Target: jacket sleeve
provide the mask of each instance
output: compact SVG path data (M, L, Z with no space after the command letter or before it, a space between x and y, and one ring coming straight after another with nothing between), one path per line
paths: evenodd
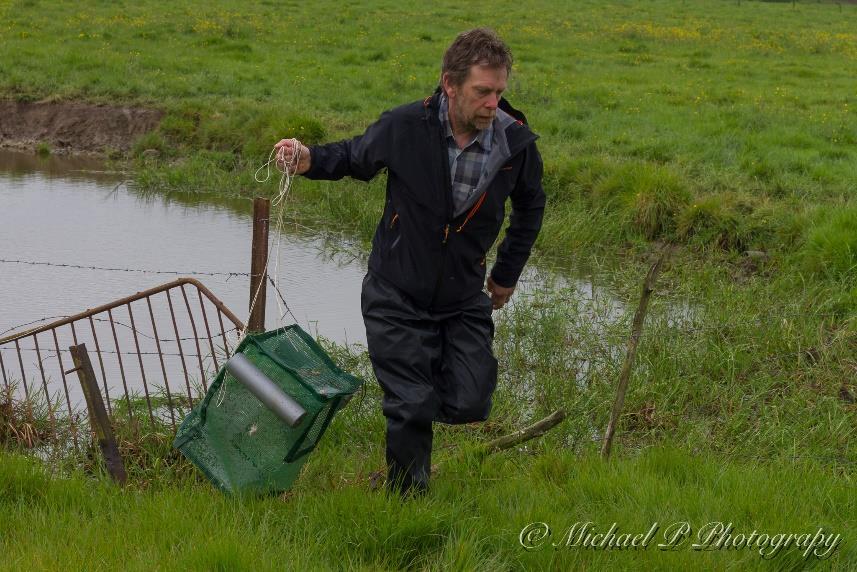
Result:
M389 135L391 119L389 112L385 112L376 122L369 126L364 133L353 138L322 145L310 146L311 166L304 176L310 179L337 180L347 176L365 181L372 179L378 171L387 166L387 154L391 141Z
M512 203L512 211L504 239L498 248L496 261L490 274L494 282L500 286L507 287L515 286L529 257L534 243L541 228L546 198L542 185L543 163L534 142L527 148L521 171L516 184L510 196Z

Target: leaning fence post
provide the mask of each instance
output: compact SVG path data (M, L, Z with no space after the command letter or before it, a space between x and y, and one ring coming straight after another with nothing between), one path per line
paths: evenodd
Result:
M653 291L660 269L664 262L672 254L673 246L667 246L662 251L659 257L649 270L643 283L641 297L633 319L631 335L627 343L626 355L621 370L617 387L617 391L607 428L603 438L601 457L605 460L609 458L611 452L613 437L621 415L632 369L647 310L649 300Z
M266 285L267 269L270 203L269 199L256 197L254 201L250 283L250 293L249 306L250 314L247 327L248 331L265 331Z
M69 348L83 391L89 413L90 423L96 435L98 443L104 457L108 471L113 479L121 485L126 483L127 477L122 458L119 451L101 395L91 362L89 358L85 344L80 344Z

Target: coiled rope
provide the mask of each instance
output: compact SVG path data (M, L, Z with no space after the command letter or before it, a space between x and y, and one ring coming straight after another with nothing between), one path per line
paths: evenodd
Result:
M275 229L277 237L275 252L275 266L273 274L273 281L275 289L280 293L279 282L279 271L280 253L283 219L285 208L285 203L289 196L301 157L302 145L296 138L292 138L292 153L287 156L285 146L272 148L267 162L256 170L253 178L260 183L264 183L271 179L271 165L281 173L278 185L278 194L272 201L272 205L277 209ZM287 312L288 306L284 306L285 302L281 295L275 298L278 307L281 323ZM255 306L264 280L262 280L254 293L250 309L251 315ZM267 274L270 258L269 252L263 272ZM247 334L247 325L241 333L239 341ZM264 179L259 175L264 170Z

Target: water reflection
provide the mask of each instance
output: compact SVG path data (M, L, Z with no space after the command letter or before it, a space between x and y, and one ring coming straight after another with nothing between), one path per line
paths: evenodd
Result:
M95 159L73 157L39 157L29 154L0 151L0 259L19 262L0 262L0 333L21 324L69 315L169 281L180 275L195 275L240 318L246 319L248 307L252 199L185 193L154 194L139 191L125 183L126 174L112 171ZM365 332L360 313L360 288L365 269L365 256L349 238L329 232L318 233L292 222L286 225L280 242L279 287L290 312L283 314L277 303L277 293L268 289L267 326L271 328L297 321L306 330L341 343L365 343ZM625 332L609 332L627 319L628 309L606 289L561 269L529 265L509 308L494 317L515 321L516 309L535 304L566 304L563 325L569 336L587 335L604 342L596 355L575 353L572 347L558 357L558 364L573 371L579 389L585 389L590 371L597 360L621 362ZM527 352L537 352L538 339L526 335L518 341ZM676 323L689 319L691 309L682 305L672 316ZM270 274L274 274L276 237L272 237ZM65 267L27 264L33 262L70 265ZM564 298L553 294L566 291Z
M247 199L181 194L160 195L140 193L122 183L124 174L106 172L104 165L88 158L52 157L44 159L32 155L0 151L0 259L51 263L101 268L147 270L141 272L0 263L0 331L44 317L72 314L175 278L175 274L212 273L216 276L197 276L238 315L246 318L249 295L249 279L236 274L249 272L252 201ZM359 289L365 269L364 261L349 254L332 254L325 241L291 224L280 240L279 286L294 316L280 319L274 292L268 292L267 325L271 327L296 321L307 330L340 342L365 342L365 334L359 309ZM272 257L276 242L272 236Z
M35 173L48 178L60 178L77 181L111 182L115 183L123 179L128 174L112 169L106 165L103 160L95 157L85 156L55 155L42 156L37 154L20 152L0 149L0 173L6 179L26 178L31 176Z

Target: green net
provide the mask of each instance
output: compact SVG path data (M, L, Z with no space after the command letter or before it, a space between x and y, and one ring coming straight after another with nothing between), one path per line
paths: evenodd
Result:
M210 480L223 491L231 493L267 494L285 491L292 485L308 456L320 439L337 410L341 409L361 384L361 380L340 370L316 342L297 325L260 334L248 334L237 347L254 365L308 412L297 427L290 428L224 368L220 370L203 399L182 422L173 445L206 474Z

